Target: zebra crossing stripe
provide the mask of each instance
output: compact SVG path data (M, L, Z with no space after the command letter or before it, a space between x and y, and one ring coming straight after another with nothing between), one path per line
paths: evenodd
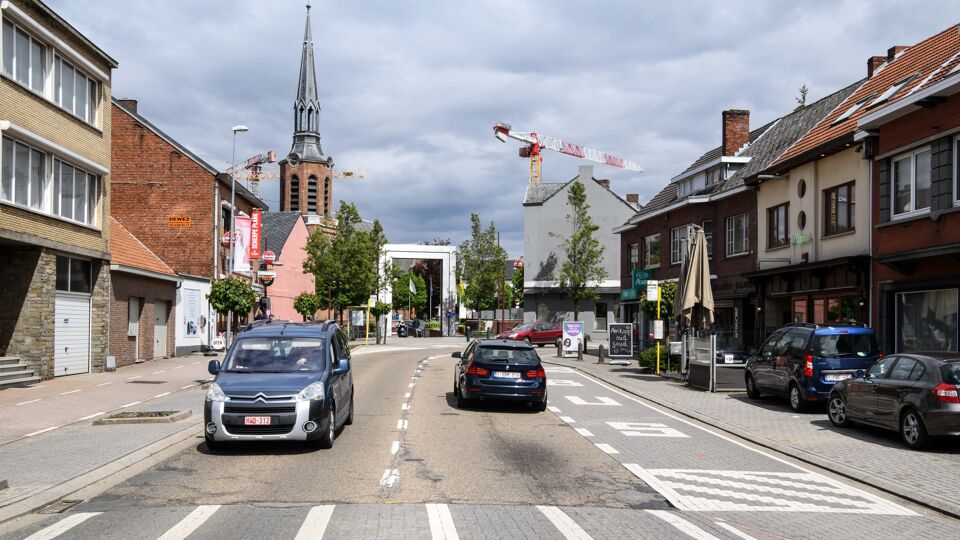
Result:
M194 532L216 512L222 506L218 505L200 505L178 523L161 536L158 540L183 540L189 536Z
M321 540L329 523L336 505L321 505L312 507L300 528L295 540Z
M459 540L459 538L452 515L447 504L426 504L431 535L432 540Z
M720 540L714 536L701 529L692 523L679 517L674 513L663 510L645 510L649 513L657 517L670 524L680 531L693 538L699 540Z
M539 511L545 515L563 536L567 540L593 540L591 536L571 518L559 508L555 506L536 506Z
M24 540L49 540L57 537L89 519L102 513L100 512L88 512L72 514L56 523L41 530L29 536Z

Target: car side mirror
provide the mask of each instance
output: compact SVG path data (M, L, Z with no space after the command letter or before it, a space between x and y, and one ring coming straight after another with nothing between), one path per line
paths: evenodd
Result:
M862 370L857 370L853 373L853 377L856 378L861 379L865 377L865 372Z
M217 360L210 360L208 364L208 372L212 375L216 375L220 372L221 368L221 363Z
M462 356L461 352L459 351L451 353L451 357L456 358L461 358Z
M345 358L339 360L339 364L337 366L333 371L334 374L340 374L348 372L350 369L349 360Z

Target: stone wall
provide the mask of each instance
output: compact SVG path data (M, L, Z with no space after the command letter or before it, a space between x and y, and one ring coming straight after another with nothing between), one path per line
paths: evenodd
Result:
M20 357L23 363L29 366L45 379L51 377L53 372L55 290L56 278L56 256L50 251L27 247L3 249L0 253L0 265L4 270L0 275L0 290L4 291L5 301L0 303L0 355Z

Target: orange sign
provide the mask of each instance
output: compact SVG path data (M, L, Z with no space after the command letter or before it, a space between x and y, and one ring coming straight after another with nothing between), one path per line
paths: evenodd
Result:
M176 228L187 228L191 226L191 218L188 216L169 216L168 219L168 226Z

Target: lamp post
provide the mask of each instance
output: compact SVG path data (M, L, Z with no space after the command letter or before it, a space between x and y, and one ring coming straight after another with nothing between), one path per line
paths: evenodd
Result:
M249 127L242 125L237 125L232 128L233 134L233 145L231 167L231 224L229 236L230 240L228 248L228 277L232 277L235 262L233 254L235 246L236 205L235 207L236 189L235 171L236 163L236 143L237 133L247 132ZM228 313L226 329L227 341L226 346L229 347L232 341L232 309Z

